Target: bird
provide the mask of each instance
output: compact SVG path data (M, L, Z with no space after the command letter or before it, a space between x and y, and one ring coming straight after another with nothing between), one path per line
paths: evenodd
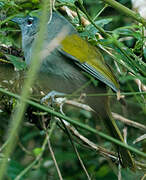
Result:
M67 27L67 33L55 49L52 50L48 55L43 57L38 74L37 79L43 89L50 95L51 92L67 94L71 94L75 92L80 88L80 93L92 94L99 93L107 93L107 86L111 88L113 91L117 92L120 90L118 81L116 79L111 69L105 62L103 57L99 50L80 37L74 26L63 16L59 12L53 11L51 19L49 23L46 23L46 31L47 31L43 40L43 49L45 49L47 44L49 44L59 33L63 27ZM36 38L39 31L39 25L40 21L39 16L34 16L28 15L24 17L15 17L11 20L20 26L22 37L22 48L24 53L25 61L28 67L32 66L31 65L31 59ZM123 137L115 121L112 117L109 102L109 98L106 96L95 97L87 96L85 99L85 103L89 105L96 113L97 118L102 120L110 135L115 138L123 142L124 142ZM135 169L135 163L129 150L117 145L115 145L120 157L120 161L122 166L126 168ZM96 80L99 83L95 84ZM91 80L93 78L95 81Z

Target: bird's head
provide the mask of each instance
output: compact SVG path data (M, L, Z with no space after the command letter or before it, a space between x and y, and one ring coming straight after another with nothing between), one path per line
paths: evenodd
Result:
M21 29L22 32L22 36L31 36L37 33L38 29L39 20L38 18L33 16L34 17L30 16L25 16L27 17L15 17L11 20L14 22L18 24Z

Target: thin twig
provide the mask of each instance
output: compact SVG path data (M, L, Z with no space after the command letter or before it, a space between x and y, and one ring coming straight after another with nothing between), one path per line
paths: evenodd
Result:
M47 138L49 137L46 137L43 144L42 149L42 151L30 165L29 163L29 167L28 165L24 170L19 173L21 174L18 174L14 180L19 180L31 169L32 169L33 166L40 160L42 156L44 151L47 144Z
M124 127L123 132L124 141L127 145L127 127Z
M117 161L118 159L113 152L110 152L100 146L97 145L82 135L69 123L64 120L60 119L59 119L62 123L67 132L68 132L68 133L70 137L70 132L71 131L73 135L77 137L79 139L85 144L89 147L97 151L98 151L105 156L106 156L111 159L115 161L115 160ZM59 107L60 105L60 112L64 115L63 109L63 105L66 103L68 103L68 100L64 99L63 99L62 103L60 100L59 104L60 103ZM92 109L85 107L87 106L82 106L85 104L78 103L77 105L76 103L77 107L78 107L82 108L88 111L92 111ZM68 104L72 104L75 105L75 104L74 101L69 101L70 103ZM71 137L70 138L70 139L73 145L73 143ZM69 132L68 129L71 130Z
M114 152L109 151L106 149L102 147L97 145L82 135L73 127L69 125L68 127L73 134L75 136L79 139L85 144L96 151L97 151L103 155L115 161L119 160L118 159L115 154Z
M91 180L90 175L89 177L88 171L87 171L85 166L81 158L75 145L72 139L69 129L67 127L71 126L69 125L71 124L64 122L61 118L60 120L62 123L67 133L71 143L75 151L81 165L88 179L89 180ZM63 111L62 112L64 115Z
M146 139L146 134L142 135L136 139L133 143L134 144L141 141Z
M144 175L141 179L141 180L145 180L146 176L146 174L144 174Z
M88 139L82 135L72 126L68 123L66 123L67 128L69 128L69 129L74 136L75 136L85 144L92 149L98 152L104 156L105 157L111 160L112 161L117 162L118 160L118 158L114 152L109 151L106 149L96 144ZM135 161L135 162L137 169L146 168L146 164L144 164L138 161ZM80 142L78 141L77 141L78 143Z
M50 151L52 159L53 159L57 172L60 180L63 180L61 173L61 172L58 165L53 151L51 145L48 133L47 132L47 128L45 123L45 119L44 118L42 119L43 127L44 131L46 131L46 135L48 138L47 139L48 143L47 141L48 145L48 147Z
M118 180L122 180L121 173L121 164L119 162L118 169Z
M57 172L60 180L63 180L59 167L55 158L54 152L53 152L49 138L48 139L48 147L50 151L52 159L53 159Z
M145 158L146 156L146 154L131 146L121 142L121 141L118 140L104 133L93 128L89 126L79 122L80 121L76 121L71 118L67 116L62 115L62 114L51 109L47 107L40 104L34 102L30 100L28 100L25 98L24 97L23 101L28 102L26 103L33 105L31 106L36 107L53 115L54 116L56 116L60 118L64 119L70 123L79 127L92 133L96 134L105 139L109 141L119 145L120 146L130 150L131 151ZM10 92L2 88L0 88L0 92L1 92L10 96L14 97L18 99L20 99L20 96L16 94Z
M146 171L146 164L142 162L136 161L135 160L136 165L138 168L136 169L144 169L142 170Z
M116 113L112 112L112 115L115 120L118 120L126 124L127 125L137 128L141 130L146 131L146 126L137 122L135 122L124 117Z
M22 151L23 151L28 155L33 157L35 155L33 153L26 149L20 141L19 141L18 145L19 145Z
M65 6L61 6L63 7L60 7L60 11L61 10L67 13L68 16L72 19L74 18L72 17L77 17L78 16L76 12L72 10ZM87 19L82 16L81 19L82 25L85 26L89 25L90 23Z
M32 170L32 166L33 168L35 164L40 160L43 155L44 151L45 151L48 140L51 136L53 131L54 130L56 125L56 121L54 121L49 132L49 134L47 134L44 140L42 147L41 146L42 151L41 152L31 164L28 165L30 166L27 166L24 170L19 173L21 174L18 174L16 178L13 180L20 180L31 168Z

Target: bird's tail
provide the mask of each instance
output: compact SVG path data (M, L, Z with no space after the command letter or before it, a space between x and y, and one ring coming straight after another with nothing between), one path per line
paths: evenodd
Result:
M107 102L106 105L105 110L106 108L106 114L103 120L104 120L104 123L109 132L111 136L123 142L124 144L124 139L116 123L111 114L110 108L109 105L109 101L105 101ZM128 167L129 168L134 171L135 169L135 163L130 152L130 151L125 148L121 146L116 145L116 148L119 153L120 157L121 165L126 168Z

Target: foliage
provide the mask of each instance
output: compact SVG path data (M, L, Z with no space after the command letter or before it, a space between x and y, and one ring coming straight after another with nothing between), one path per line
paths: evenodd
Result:
M77 179L88 179L79 162L79 158L75 152L76 147L85 165L88 172L92 179L98 179L102 180L111 179L117 179L118 171L116 167L116 163L111 162L111 160L85 145L79 138L69 134L62 124L56 122L55 118L39 108L29 104L26 111L19 136L17 134L17 144L15 150L10 159L8 163L8 167L5 179L19 179L17 176L24 173L20 179L37 179L42 178L42 180L50 179L54 180L59 179L47 144L48 136L49 136L54 153L63 178L68 180ZM111 66L120 84L121 92L125 92L125 97L122 103L115 101L115 95L111 96L112 111L120 114L134 121L145 125L146 106L145 101L145 93L142 93L143 87L146 82L146 60L146 50L145 46L144 25L136 21L132 18L121 13L107 5L103 1L85 0L83 5L89 14L91 19L87 18L86 13L78 11L80 16L86 17L91 23L85 27L77 17L71 21L83 38L88 40L91 44L99 48L104 56L105 61ZM21 36L20 31L16 24L10 21L16 15L25 15L33 11L40 10L42 4L42 0L11 0L0 0L0 53L0 87L1 87L19 95L23 87L23 79L26 79L25 75L26 67L21 49ZM1 153L0 160L5 159L5 150L7 146L7 141L5 137L8 127L11 115L14 111L16 106L20 108L18 99L11 96L4 95L1 91L0 98L0 119L2 123L0 125ZM65 114L69 116L83 124L87 124L94 128L102 130L102 124L95 124L92 120L91 114L82 110L79 112L73 108L69 108ZM127 135L128 143L142 152L146 152L145 148L146 144L145 139L133 145L133 141L143 134L143 131L128 125ZM133 153L135 160L142 164L141 169L134 172L123 169L121 171L123 179L140 179L144 175L145 165L144 158ZM79 132L92 141L110 151L113 151L111 144L106 140L85 129L77 128ZM59 11L64 4L76 12L74 0L59 0L55 5ZM118 0L125 6L131 8L130 0ZM118 124L121 129L125 126L119 121ZM42 97L32 97L37 102ZM38 89L37 87L32 90L37 93ZM136 84L137 80L142 84ZM132 93L127 97L126 93ZM100 34L105 38L100 38ZM49 135L46 135L46 130ZM103 29L103 32L99 30ZM72 139L70 144L70 138Z

